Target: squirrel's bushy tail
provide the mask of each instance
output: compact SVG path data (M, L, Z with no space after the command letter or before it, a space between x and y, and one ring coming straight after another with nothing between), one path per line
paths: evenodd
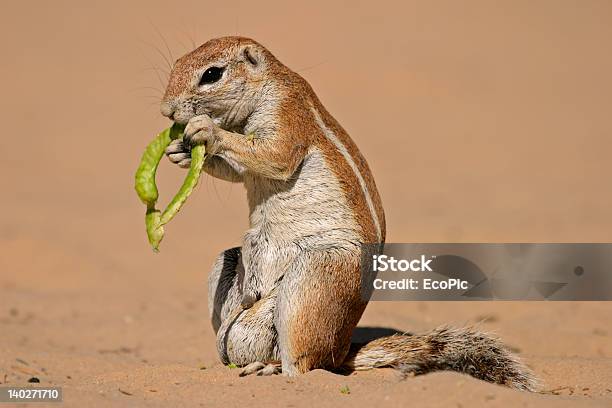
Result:
M530 370L509 350L496 338L470 327L454 328L444 326L424 334L397 334L380 338L364 344L352 344L351 349L343 365L344 370L364 370L382 367L393 367L405 373L423 374L431 371L446 370L458 371L489 382L505 385L517 389L531 391L536 389L537 383Z

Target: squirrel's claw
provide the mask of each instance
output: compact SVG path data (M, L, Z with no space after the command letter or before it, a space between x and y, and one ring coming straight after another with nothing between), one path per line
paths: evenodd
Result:
M256 374L259 376L269 376L282 373L281 372L281 370L280 366L273 364L268 364Z
M262 370L265 366L266 365L261 362L254 362L245 366L239 374L240 377L246 376L257 372L258 371Z

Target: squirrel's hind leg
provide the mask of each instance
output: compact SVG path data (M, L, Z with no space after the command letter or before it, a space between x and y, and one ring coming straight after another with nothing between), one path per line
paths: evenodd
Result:
M244 366L256 362L267 362L279 360L277 334L274 325L274 312L276 308L277 289L275 289L247 309L242 308L242 285L244 274L240 248L232 248L221 253L217 259L209 276L208 282L209 290L209 309L214 329L217 334L217 347L221 360L225 364L233 363L239 366Z
M279 288L277 311L275 319L282 365L283 375L293 376L315 369L334 369L341 366L350 348L352 332L368 303L361 299L360 256L356 251L338 249L334 251L304 251L293 263L284 276Z

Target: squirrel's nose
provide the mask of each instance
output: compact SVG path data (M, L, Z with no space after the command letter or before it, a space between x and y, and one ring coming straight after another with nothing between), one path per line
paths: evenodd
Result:
M165 101L161 103L160 110L162 115L172 119L175 111L175 104L170 102Z

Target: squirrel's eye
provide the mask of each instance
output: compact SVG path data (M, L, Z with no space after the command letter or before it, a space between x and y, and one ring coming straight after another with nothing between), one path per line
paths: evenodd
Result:
M210 67L203 73L199 83L199 85L210 84L215 82L219 80L224 72L224 68L220 67Z

